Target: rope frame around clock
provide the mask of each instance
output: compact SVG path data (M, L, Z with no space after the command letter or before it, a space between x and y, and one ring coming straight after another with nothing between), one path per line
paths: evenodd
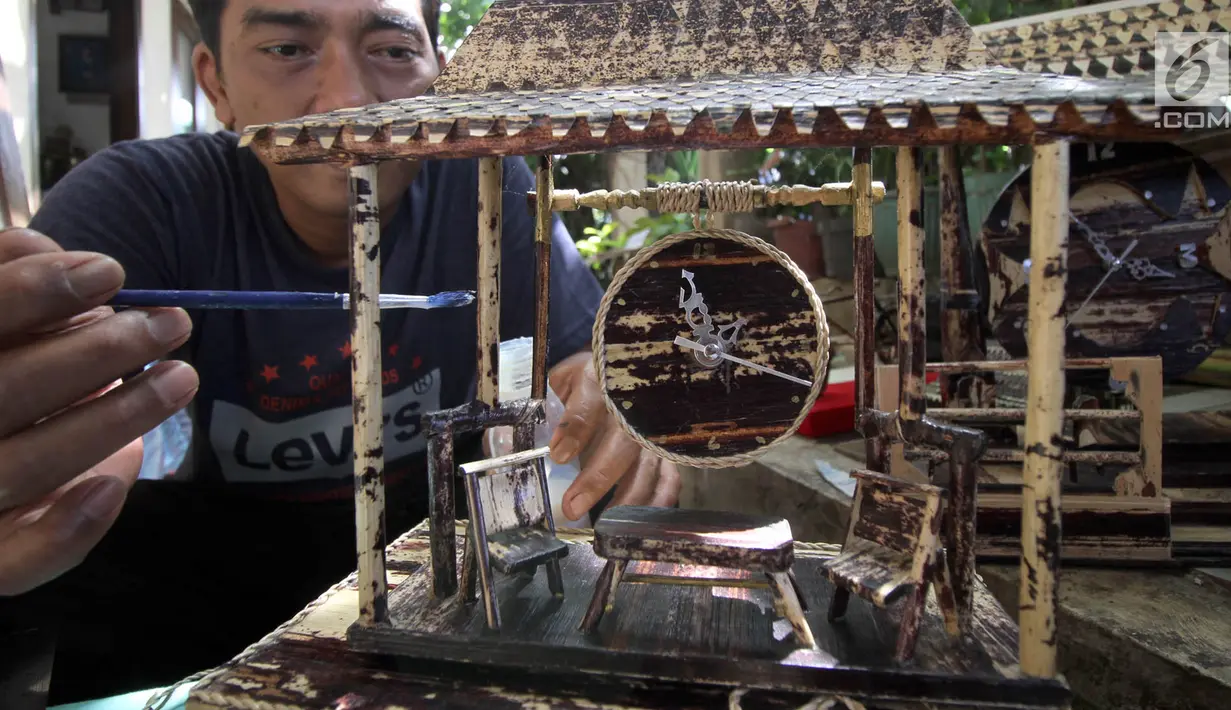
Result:
M785 253L761 239L731 229L699 229L669 236L639 251L617 272L600 303L592 330L594 366L597 380L603 390L605 406L627 435L644 448L669 461L698 468L722 468L743 465L751 462L783 443L801 427L824 387L830 352L830 333L826 315L821 300L806 275ZM656 255L675 244L705 238L728 240L758 251L768 256L792 276L806 295L816 317L817 357L813 365L812 385L795 419L785 432L753 451L723 456L701 457L675 453L649 441L631 426L607 390L607 363L604 331L610 308L628 279L642 266L653 260Z

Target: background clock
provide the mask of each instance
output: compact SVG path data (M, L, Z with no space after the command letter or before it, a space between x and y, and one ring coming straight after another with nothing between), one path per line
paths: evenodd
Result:
M820 299L804 274L786 255L760 239L732 230L704 230L673 235L643 249L616 274L601 304L594 328L596 372L609 409L633 438L660 456L685 465L714 468L739 465L795 432L813 406L825 379L829 354L829 329Z
M1228 248L1212 241L1231 195L1231 188L1208 163L1175 145L1163 143L1112 143L1072 145L1071 155L1070 207L1066 350L1068 357L1093 357L1162 355L1165 377L1176 377L1192 370L1225 341L1231 325L1231 278L1208 259L1209 249ZM1025 170L1005 190L985 221L980 241L987 261L983 287L993 336L1012 357L1026 357L1027 269L1030 228L1030 170Z

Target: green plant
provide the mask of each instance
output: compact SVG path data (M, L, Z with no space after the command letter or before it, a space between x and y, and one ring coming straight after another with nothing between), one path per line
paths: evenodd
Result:
M449 54L455 51L491 5L492 0L445 0L441 5L439 45Z

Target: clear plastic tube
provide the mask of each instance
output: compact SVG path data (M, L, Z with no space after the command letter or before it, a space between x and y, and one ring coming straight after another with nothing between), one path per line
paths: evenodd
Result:
M501 342L499 350L498 373L499 396L502 401L530 398L533 370L533 338L524 337ZM579 520L570 520L565 517L562 508L563 495L579 473L579 461L577 456L564 464L558 464L548 458L545 463L553 517L557 528L585 528L590 526L589 513L584 514ZM535 433L535 447L547 446L565 409L563 403L548 385L545 406L546 421L538 426ZM514 452L512 427L496 427L488 431L488 441L492 457Z

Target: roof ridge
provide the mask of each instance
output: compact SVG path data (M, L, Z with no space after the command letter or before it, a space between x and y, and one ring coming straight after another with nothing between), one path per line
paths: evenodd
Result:
M435 93L446 95L505 90L554 89L777 74L862 74L874 71L955 70L985 67L984 46L950 0L902 0L888 6L881 0L495 0L433 85Z

